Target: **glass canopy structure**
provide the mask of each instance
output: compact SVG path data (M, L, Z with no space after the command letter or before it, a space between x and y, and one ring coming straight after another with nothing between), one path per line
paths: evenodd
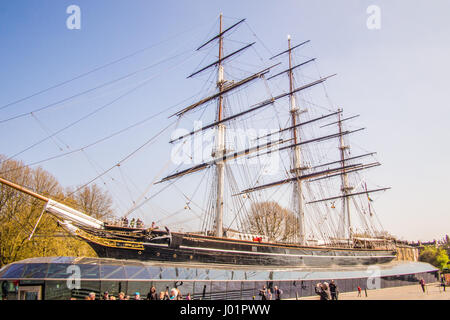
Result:
M262 267L258 269L241 267L182 264L147 263L136 261L81 257L44 257L27 259L10 264L0 269L0 278L3 294L10 299L82 299L90 292L96 292L99 297L105 290L116 297L120 291L132 296L137 291L145 298L151 287L155 286L158 293L169 288L178 287L183 295L190 293L194 299L259 299L258 292L264 286L269 287L277 286L283 289L283 298L295 298L314 295L314 286L319 282L335 280L341 292L355 291L357 287L370 289L417 284L422 277L427 283L436 281L439 271L427 263L399 261L383 265L342 268L307 269L303 268L271 269Z

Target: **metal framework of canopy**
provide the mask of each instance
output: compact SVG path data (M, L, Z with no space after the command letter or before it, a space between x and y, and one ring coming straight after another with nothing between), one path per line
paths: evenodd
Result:
M80 278L84 280L100 279L107 280L206 280L228 281L233 280L254 281L308 280L344 279L355 278L366 278L370 275L366 266L355 267L323 268L293 268L275 269L248 267L231 267L205 265L173 264L172 265L100 258L76 257L39 257L20 261L7 265L0 270L0 280L33 279L65 280L73 275L67 267L74 265L79 266L81 271ZM398 261L387 264L375 266L379 277L385 277L421 273L435 272L439 270L427 263Z

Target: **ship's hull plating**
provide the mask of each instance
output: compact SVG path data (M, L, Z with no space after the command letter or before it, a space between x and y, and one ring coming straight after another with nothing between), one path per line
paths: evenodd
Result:
M99 257L119 259L127 259L147 261L180 262L190 262L197 263L272 266L294 266L317 267L367 265L391 262L396 256L394 251L390 250L339 249L335 248L301 247L276 245L256 243L249 243L242 241L222 241L193 237L195 238L183 238L179 240L177 245L161 243L143 243L143 249L139 250L126 248L112 247L89 241L90 246L95 250Z

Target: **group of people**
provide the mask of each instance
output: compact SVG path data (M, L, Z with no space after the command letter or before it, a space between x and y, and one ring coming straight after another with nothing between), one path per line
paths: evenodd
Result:
M148 293L146 301L147 300L193 300L189 292L185 298L184 298L181 292L177 287L173 288L169 291L169 290L168 286L165 291L161 291L158 296L155 286L152 286L149 293Z
M315 293L320 296L320 300L338 300L339 291L337 286L334 281L335 280L331 280L330 283L325 282L321 283L317 283L315 287Z
M267 288L266 286L262 286L264 287L259 291L259 296L261 296L261 300L272 300L273 297L274 299L275 300L281 300L281 295L282 297L283 291L277 286L272 287L274 288Z
M127 217L122 217L119 222L118 224L122 227L139 228L143 228L144 226L144 224L142 220L138 218L139 219L132 218L130 222L129 222Z
M326 282L321 283L317 283L315 289L315 293L320 296L320 300L338 300L338 296L339 292L337 287L333 279L329 284ZM426 292L426 281L422 278L418 281L424 294ZM440 285L442 286L444 291L446 290L446 281L442 276ZM357 296L362 298L362 289L359 285L357 288ZM366 298L367 296L367 289L364 289Z
M179 288L175 287L169 290L169 286L165 288L167 289L158 293L154 285L152 286L146 298L142 298L139 292L135 292L132 297L126 295L122 292L119 293L117 297L110 295L107 291L103 293L102 300L193 300L189 292L184 298ZM334 280L329 282L317 283L315 287L315 293L320 296L320 300L338 300L339 290ZM259 295L262 300L281 300L283 292L278 286L271 287L267 287L264 285L262 289L259 290ZM426 292L426 285L425 281L422 277L419 282L419 283L424 293ZM92 292L84 299L89 300L96 300L96 296L95 292ZM440 286L443 286L445 292L446 280L442 277ZM361 297L362 290L359 285L357 288L358 293L358 297Z
M138 219L132 218L130 222L127 217L125 216L124 216L119 219L120 218L115 218L110 222L109 223L110 225L115 226L127 228L136 228L141 229L145 228L144 222L141 219L137 218ZM157 223L153 221L150 229L155 230L159 229L159 227L155 224Z
M127 217L124 216L119 219L114 219L111 224L115 226L123 227L128 228L143 228L145 227L144 223L141 219L137 218L138 219L132 218L130 222ZM158 229L155 222L152 222L152 224L151 228L154 229Z
M442 287L444 292L446 292L446 286L448 285L447 280L445 277L445 274L441 274L440 277L440 287ZM426 293L426 283L424 279L422 277L419 281L419 283L422 289L423 293Z
M102 296L101 300L130 300L130 296L126 296L125 293L121 292L119 293L117 299L115 296L111 295L110 295L108 291L105 291ZM96 293L94 292L90 292L85 298L85 300L96 300ZM134 300L140 300L140 297L139 292L136 292L134 296ZM76 300L75 298L71 298L71 300Z
M142 298L139 292L135 292L133 296L131 297L122 292L119 293L117 298L114 296L109 294L108 290L104 292L101 300L193 300L189 292L184 299L183 296L178 288L172 288L170 291L167 287L165 291L161 291L158 296L156 288L152 286L146 298ZM96 292L90 292L85 298L85 300L96 300Z

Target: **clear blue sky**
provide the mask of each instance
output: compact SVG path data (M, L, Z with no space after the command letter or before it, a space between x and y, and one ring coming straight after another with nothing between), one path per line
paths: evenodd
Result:
M386 230L403 238L411 240L440 238L450 231L450 211L447 196L450 175L447 169L450 159L449 143L450 93L448 86L450 47L450 3L446 0L423 1L415 0L376 0L216 1L118 1L104 0L40 1L23 0L0 2L0 107L148 46L164 42L127 60L56 89L0 110L0 120L36 109L177 54L183 54L163 64L155 66L126 81L117 83L64 104L58 104L34 115L0 123L0 153L11 156L125 92L141 81L152 77L156 78L124 98L46 142L16 157L29 163L60 152L75 149L190 97L200 89L199 82L184 80L185 76L197 68L203 57L192 56L193 49L211 34L218 15L222 11L228 25L243 17L258 36L258 51L266 57L284 48L287 33L298 41L310 39L322 74L339 74L327 86L328 93L335 104L343 106L348 114L361 114L361 124L369 129L358 142L371 151L377 151L383 166L371 173L371 179L393 188L376 200L377 211ZM112 165L168 124L167 113L106 143L87 151L90 161L100 165L98 172ZM53 173L64 186L77 186L89 180L97 173L83 154L78 153L68 157L44 163L43 167ZM142 160L131 160L120 174L133 177L129 187L133 191L134 182L142 192L167 159L167 153L143 150ZM66 26L66 8L73 3L81 8L81 30L69 30ZM366 8L375 4L381 8L381 30L368 30ZM156 147L161 146L168 140L167 134Z

